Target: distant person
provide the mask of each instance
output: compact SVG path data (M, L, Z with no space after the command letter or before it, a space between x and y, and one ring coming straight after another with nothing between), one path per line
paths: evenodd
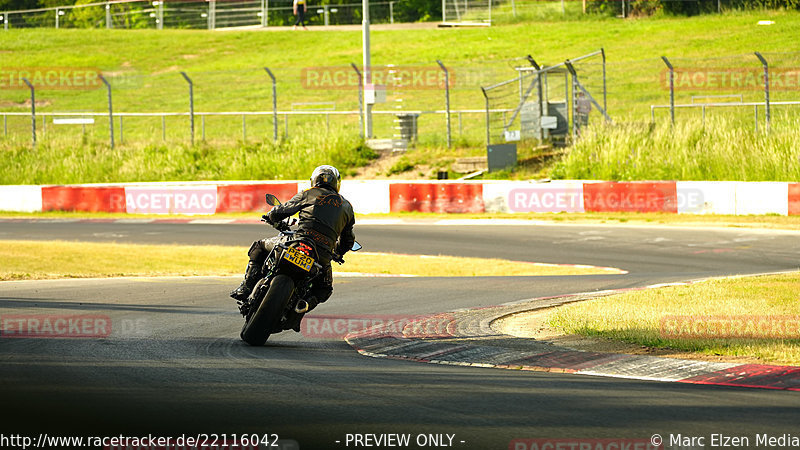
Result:
M293 0L293 13L297 18L295 23L292 29L297 29L298 24L302 26L304 30L308 30L304 22L304 17L306 10L306 0Z

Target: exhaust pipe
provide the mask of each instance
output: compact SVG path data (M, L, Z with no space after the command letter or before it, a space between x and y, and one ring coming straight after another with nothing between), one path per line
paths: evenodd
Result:
M309 305L306 301L301 299L297 303L295 307L294 311L299 314L303 314L307 312L309 309Z

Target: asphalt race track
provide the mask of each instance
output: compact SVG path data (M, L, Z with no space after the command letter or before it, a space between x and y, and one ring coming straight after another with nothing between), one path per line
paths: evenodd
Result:
M4 410L1 433L113 436L231 433L278 434L281 439L296 441L301 449L357 448L346 440L349 433L455 434L452 447L474 449L507 449L513 440L530 438L639 438L649 440L653 434L706 437L707 444L712 433L730 436L800 434L800 393L794 392L641 381L561 374L435 365L364 357L337 338L288 333L272 336L265 347L250 348L237 339L242 320L227 293L238 284L238 278L194 278L74 280L0 283L0 317L17 314L79 314L110 318L112 333L104 338L0 338L0 394ZM356 225L357 238L368 251L499 257L513 260L610 266L628 270L629 274L570 277L420 278L338 278L334 297L314 312L326 316L409 315L451 311L544 296L639 286L713 276L795 270L799 267L798 233L727 229L562 225L484 226ZM147 243L184 243L242 245L243 267L250 242L270 231L261 225L247 225L34 221L0 222L0 239L53 239Z

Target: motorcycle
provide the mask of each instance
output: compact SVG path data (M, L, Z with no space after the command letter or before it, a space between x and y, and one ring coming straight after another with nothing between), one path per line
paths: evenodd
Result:
M290 228L298 222L288 218L273 225L279 231L281 238L268 255L262 268L263 278L258 281L249 297L245 300L236 301L240 311L246 320L239 335L241 339L252 346L262 346L270 335L297 327L309 308L308 299L314 282L324 275L324 267L318 263L319 253L313 240L296 237L296 231ZM266 194L266 204L273 206L281 205L280 201L273 194ZM343 265L343 258L332 252L331 260ZM350 251L358 251L363 247L356 241Z

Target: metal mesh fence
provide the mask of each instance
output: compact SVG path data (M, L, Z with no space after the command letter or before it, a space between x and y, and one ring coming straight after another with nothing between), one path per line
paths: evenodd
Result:
M169 28L188 29L215 29L241 27L287 26L295 22L291 0L187 0L169 1L115 0L111 1L68 6L4 12L0 13L0 26L5 29L38 27L59 28L94 28L155 29ZM361 24L361 2L344 3L336 4L311 5L306 13L305 22L310 25ZM370 2L370 18L372 23L394 23L394 6L399 0Z
M684 120L700 120L704 122L710 116L723 115L734 123L757 128L766 124L768 109L770 114L776 111L779 115L796 114L800 87L800 53L769 53L761 54L767 64L769 83L768 90L765 85L765 66L755 53L748 54L709 58L667 58L663 65L659 79L661 91L666 94L651 106L651 120ZM669 102L669 84L670 72L665 62L672 64L672 108Z
M374 137L397 138L400 117L415 114L418 142L439 145L447 142L446 98L449 94L451 139L459 145L481 146L488 143L503 143L508 139L535 140L561 135L571 139L583 126L603 121L604 110L617 122L659 122L671 120L668 65L659 57L627 62L606 61L596 54L589 58L574 58L575 79L564 62L537 62L545 72L537 71L527 59L461 62L443 60L450 76L449 93L444 82L444 70L434 61L407 62L373 67L374 82L386 86L386 102L374 105ZM256 141L275 137L295 136L307 127L361 133L359 74L350 65L311 67L270 67L276 79L276 114L273 110L272 79L263 67L185 73L192 82L192 96L179 64L155 73L143 73L125 65L101 73L111 85L117 142L160 141L188 142L191 138L190 108L195 108L195 140ZM25 141L31 138L30 91L19 79L25 75L35 84L37 133L43 139L109 139L107 90L97 79L97 68L3 68L0 104L4 139ZM700 120L721 115L745 127L765 127L767 112L762 63L753 53L713 58L683 58L666 56L674 71L674 120ZM770 120L785 120L800 113L800 52L762 53L770 71ZM488 88L489 109L480 87ZM549 121L539 135L543 118ZM54 79L47 78L49 71L57 72ZM69 78L85 70L83 77Z
M492 0L444 0L443 7L442 21L445 23L460 24L471 24L486 25L491 24L492 18Z
M578 135L580 129L588 125L590 117L600 114L605 117L606 105L606 80L604 51L596 52L557 64L542 67L532 58L528 59L529 64L516 67L517 76L493 85L482 88L485 99L486 143L490 145L512 141L551 141L565 143L571 134Z

